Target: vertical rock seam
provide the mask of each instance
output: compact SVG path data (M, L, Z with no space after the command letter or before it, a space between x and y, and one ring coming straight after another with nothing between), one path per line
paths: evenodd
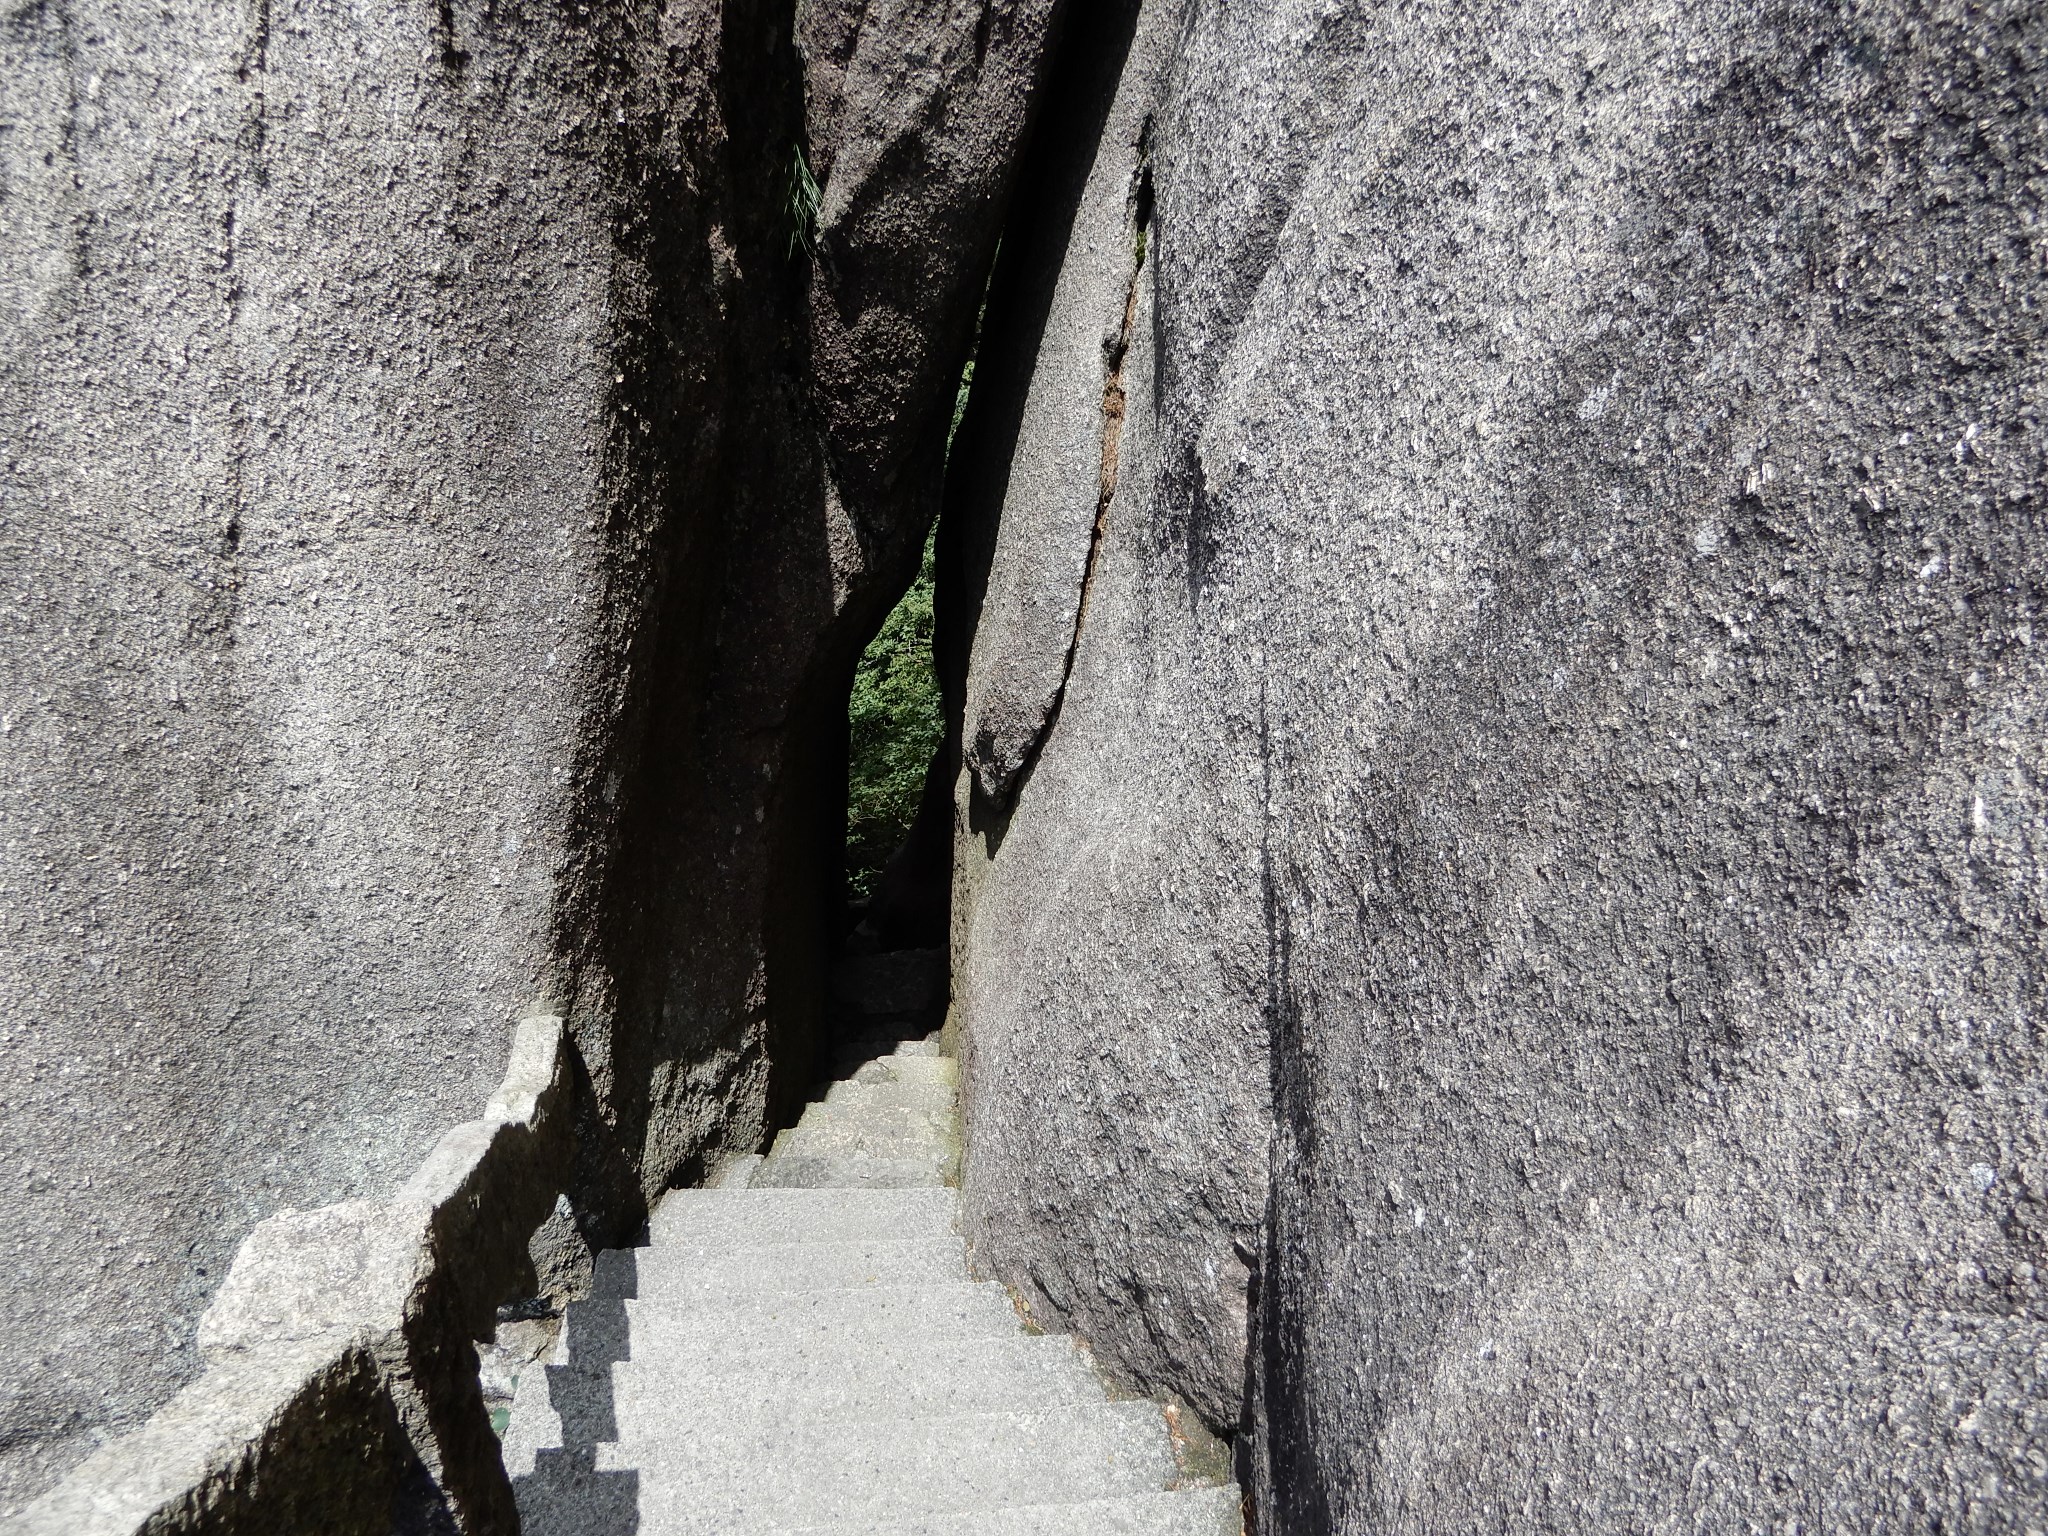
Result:
M1118 480L1119 450L1127 408L1123 374L1138 306L1139 284L1147 251L1152 199L1149 147L1151 121L1148 116L1139 136L1139 159L1130 196L1133 258L1117 335L1106 349L1105 377L1102 393L1102 433L1097 505L1072 630L1064 658L1060 682L1053 695L1042 726L1017 772L1008 781L1005 799L1012 801L1057 726L1085 624Z
M1103 420L1100 483L1097 509L1066 668L1069 676L1085 622L1111 503L1117 487L1119 446L1126 412L1123 366L1128 350L1138 302L1138 286L1144 263L1149 227L1151 194L1148 149L1150 123L1148 119L1140 138L1140 161L1132 193L1134 256L1118 335L1109 356L1102 403Z

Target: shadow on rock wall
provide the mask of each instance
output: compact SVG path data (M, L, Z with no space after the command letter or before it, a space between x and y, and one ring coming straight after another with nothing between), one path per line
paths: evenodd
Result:
M1071 247L1061 269L1082 287L979 366L1023 424L959 515L987 557L964 707L1055 656L1019 614L1088 601L1062 693L1008 808L962 777L955 944L977 1250L1141 1384L1178 1389L1223 1424L1237 1411L1230 1297L1256 1293L1245 1460L1271 1531L1564 1529L1766 1521L2022 1529L2041 1508L2042 959L2037 937L2041 684L2030 649L2042 584L2039 279L2029 187L2042 162L2039 58L2020 10L1449 7L1366 13L1196 4L1178 27L1147 147L1156 195L1129 374L1156 383L1149 419L1136 403L1100 542L1029 540L1056 414L1099 411L1102 378L1069 361L1116 291Z

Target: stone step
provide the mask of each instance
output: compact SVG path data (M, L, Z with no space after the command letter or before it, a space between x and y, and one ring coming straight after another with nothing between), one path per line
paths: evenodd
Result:
M818 1241L739 1247L680 1246L608 1251L599 1255L593 1269L592 1299L647 1298L706 1301L740 1296L886 1285L930 1285L963 1278L964 1260L959 1237L892 1240Z
M1024 1326L1007 1291L999 1283L959 1281L931 1286L880 1286L677 1302L670 1299L629 1300L622 1303L638 1358L671 1350L702 1355L749 1352L771 1343L803 1348L812 1340L841 1336L864 1348L892 1336L927 1340L1019 1336Z
M788 1536L1243 1536L1243 1516L1238 1489L1232 1485L1164 1493L1136 1494L1114 1499L1010 1507L881 1524L840 1522L788 1528Z
M529 1369L602 1376L621 1364L725 1376L744 1371L776 1372L832 1369L835 1361L872 1361L878 1372L905 1371L950 1360L956 1352L1047 1338L1065 1346L1065 1336L1027 1334L1008 1298L999 1287L963 1283L958 1287L799 1292L777 1298L678 1308L662 1302L624 1301L601 1304L620 1315L571 1313L553 1352Z
M612 1367L612 1382L621 1439L633 1438L641 1425L665 1425L680 1413L709 1414L729 1421L745 1413L907 1419L943 1413L976 1413L1102 1400L1102 1383L1076 1345L1062 1336L1024 1336L990 1339L865 1338L843 1335L798 1343L768 1342L751 1351L724 1351L709 1357L669 1350L641 1353Z
M752 1184L747 1189L694 1189L669 1191L649 1217L649 1234L654 1247L676 1244L753 1246L800 1241L841 1241L868 1238L933 1238L951 1236L959 1231L959 1197L956 1191L928 1189L895 1191L764 1189Z
M764 1159L760 1153L745 1153L733 1157L724 1163L707 1183L708 1188L732 1190L744 1189L750 1185L753 1173Z
M552 1447L540 1451L530 1469L513 1475L513 1488L522 1536L623 1536L627 1533L650 1533L639 1512L639 1478L631 1471L597 1471L590 1446L570 1448Z
M950 1104L937 1107L911 1105L889 1099L887 1086L879 1093L872 1086L862 1085L861 1092L834 1096L807 1106L794 1129L812 1131L841 1130L852 1132L913 1136L947 1142L953 1138L954 1113Z
M769 1158L794 1156L831 1157L875 1157L907 1161L946 1160L952 1156L953 1136L926 1117L869 1115L856 1117L823 1115L806 1119L778 1136Z
M1004 1287L968 1281L957 1191L932 1185L957 1169L956 1062L938 1055L937 1037L850 1058L852 1074L811 1105L765 1160L750 1153L722 1164L717 1188L671 1192L651 1214L648 1246L598 1255L591 1299L572 1304L549 1360L520 1374L503 1446L526 1536L678 1536L725 1532L735 1536L1082 1536L1242 1536L1235 1489L1167 1490L1177 1473L1164 1418L1154 1403L1110 1402L1084 1351L1068 1338L1027 1334Z
M562 1445L563 1426L552 1396L547 1369L535 1363L519 1376L509 1416L501 1438L501 1452L508 1477L518 1479L534 1472L537 1457Z
M763 1167L780 1162L844 1165L851 1188L957 1187L960 1162L957 1153L930 1149L919 1150L899 1148L892 1154L834 1145L822 1148L815 1142L796 1138L782 1157L770 1157ZM884 1178L899 1180L909 1177L911 1170L920 1171L922 1184L913 1186L898 1182L884 1185L878 1181ZM868 1174L859 1170L891 1164L887 1172ZM782 1176L778 1169L770 1178Z
M882 1287L720 1298L682 1308L664 1301L600 1300L573 1303L547 1362L529 1365L519 1378L503 1447L514 1476L532 1467L536 1451L562 1444L561 1407L586 1431L582 1438L617 1439L613 1402L615 1370L686 1364L714 1380L750 1372L768 1386L788 1372L829 1369L832 1359L868 1359L879 1372L901 1371L912 1358L943 1359L952 1347L1002 1350L1013 1344L1065 1343L1054 1336L1027 1337L1009 1295L999 1283L961 1281L933 1287Z
M948 1159L929 1157L919 1160L860 1157L803 1156L778 1156L764 1161L750 1177L751 1188L832 1189L862 1189L939 1187L947 1184Z
M806 1109L806 1117L820 1104L835 1111L900 1109L933 1118L943 1126L950 1126L956 1111L957 1091L951 1084L925 1081L888 1079L876 1080L853 1079L834 1083L822 1099Z
M660 1438L594 1446L595 1471L637 1471L641 1536L682 1536L686 1532L763 1532L805 1523L877 1524L1017 1505L1070 1502L1163 1490L1175 1469L1158 1407L1148 1403L1095 1403L1037 1413L1014 1412L881 1421L803 1420L726 1425L678 1420Z
M934 1089L957 1090L959 1079L958 1061L951 1057L893 1052L867 1062L832 1087L836 1089L847 1083L867 1085L892 1083L904 1086L922 1086Z

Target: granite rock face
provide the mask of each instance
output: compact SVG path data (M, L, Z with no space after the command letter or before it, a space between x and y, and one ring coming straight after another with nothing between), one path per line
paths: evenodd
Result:
M389 1190L496 1081L519 1007L556 989L563 871L604 799L595 772L629 641L644 616L647 547L671 528L664 485L641 448L684 360L656 334L642 250L616 236L656 106L606 79L611 57L650 45L651 6L589 25L535 11L515 40L472 9L326 6L133 8L82 3L15 8L0 25L0 285L0 984L6 991L0 1155L16 1184L3 1261L11 1353L0 1404L0 1504L90 1449L90 1431L132 1424L194 1369L192 1326L242 1236L267 1212Z
M974 714L963 727L954 965L966 1089L968 1213L989 1266L1070 1316L1111 1362L1228 1420L1220 1385L1249 1379L1244 1455L1270 1532L1842 1527L2024 1530L2041 1523L2048 1139L2041 1012L2044 683L2032 646L2044 578L2040 189L2047 165L2040 21L2026 6L1641 4L1335 7L1192 3L1148 138L1154 192L1122 455L1062 696L1024 748L976 761ZM1028 422L1061 340L1116 300L997 315L976 381L1010 379L950 492L962 696L1044 697L1053 651L1006 590L1073 609L1080 476L1061 486L1062 545L1025 551L1005 525L1043 517ZM1219 1296L1228 1246L1258 1217L1249 1351L1232 1356Z
M23 1536L125 1536L129 1533L305 1531L330 1535L426 1530L473 1533L516 1531L519 1519L480 1387L475 1340L490 1337L499 1304L523 1294L529 1237L565 1177L573 1110L570 1056L561 1019L543 1016L520 1023L505 1078L479 1118L450 1129L395 1197L273 1214L246 1238L197 1329L207 1370L139 1429L96 1451L6 1528Z
M810 366L814 313L854 313L820 260L841 248L832 175L816 261L778 190L800 143L879 163L863 186L905 186L921 153L965 167L919 218L893 215L863 235L866 266L886 269L891 231L929 259L895 306L929 342L924 373L960 366L1053 7L993 6L981 54L934 85L931 113L898 123L869 85L815 135L788 5L163 6L64 0L0 17L0 990L0 1154L18 1193L0 1253L13 1351L0 1379L0 1509L37 1492L108 1433L134 1425L194 1372L193 1327L242 1236L273 1211L387 1194L498 1075L515 1015L538 1004L565 1015L579 1055L576 1219L595 1240L622 1236L654 1192L762 1136L810 1069L825 998L844 767L832 696L915 555L936 494L897 496L900 464L942 451L946 400L898 412L896 435L851 441L844 385ZM941 25L915 7L865 21L883 54ZM839 484L864 487L854 528Z
M1180 23L1174 7L1121 5L1076 20L1030 159L991 295L973 396L956 445L938 594L950 706L965 706L954 916L954 999L965 1085L965 1209L979 1264L1018 1287L1047 1324L1080 1332L1132 1387L1180 1392L1214 1423L1234 1423L1243 1391L1247 1258L1256 1256L1267 1145L1255 740L1241 734L1246 674L1231 647L1191 622L1184 591L1139 545L1158 472L1156 316L1145 220L1146 148ZM1111 464L1116 492L1097 534Z
M666 1116L721 1099L727 1081L758 1073L769 1121L793 1117L810 1087L819 1021L830 1007L826 961L839 936L846 788L846 694L858 655L912 577L936 508L951 410L1023 138L1060 22L1054 0L925 5L816 0L797 9L793 111L758 130L757 177L726 186L734 219L753 219L796 287L770 327L747 328L745 278L720 316L734 389L704 408L725 432L716 484L725 498L700 557L719 572L716 602L687 604L676 646L650 663L669 688L641 758L650 823L623 846L625 900L607 942L664 955L650 980L622 979L615 1008L635 1021L612 1076L622 1094L649 1094L648 1137ZM719 99L761 113L745 87L748 53L736 44ZM798 146L818 187L815 208L791 186ZM657 1159L667 1176L694 1164L680 1156ZM763 15L786 27L789 7L761 5Z

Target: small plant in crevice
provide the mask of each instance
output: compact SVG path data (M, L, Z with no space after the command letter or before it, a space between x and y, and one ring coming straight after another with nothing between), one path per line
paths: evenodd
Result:
M817 223L821 200L821 191L809 167L801 145L793 145L784 198L784 212L789 231L787 255L793 259L800 248L808 256L816 253Z
M957 393L947 437L947 452L949 459L954 441L965 413L974 374L975 361L971 356L965 365Z
M883 865L907 834L917 812L930 759L940 743L943 727L933 652L934 542L929 535L917 575L857 664L848 704L849 754L846 867L849 899L864 903L871 895Z

